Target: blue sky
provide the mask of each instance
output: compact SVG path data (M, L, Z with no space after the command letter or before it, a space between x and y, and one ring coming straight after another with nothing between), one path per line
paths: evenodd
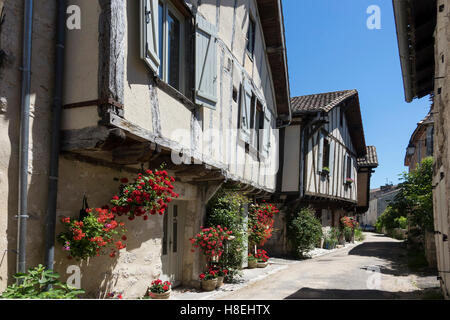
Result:
M380 165L372 176L371 189L384 185L387 181L397 183L399 174L407 169L404 165L405 152L411 135L419 121L428 113L430 105L428 97L408 103L405 102L392 4L392 0L283 0L290 81L291 96L297 96L325 92L352 89L358 89L366 144L376 146ZM369 30L365 24L369 16L366 11L370 5L378 5L381 10L381 30Z

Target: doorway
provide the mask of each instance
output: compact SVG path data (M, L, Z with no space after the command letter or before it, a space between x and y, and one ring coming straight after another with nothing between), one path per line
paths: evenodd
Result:
M172 288L181 284L182 276L183 243L184 235L184 216L183 207L180 202L174 202L170 203L163 218L163 230L162 253L162 271L161 280L172 282Z

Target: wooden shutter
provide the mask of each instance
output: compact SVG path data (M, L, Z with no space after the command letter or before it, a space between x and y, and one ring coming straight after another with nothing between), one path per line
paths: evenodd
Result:
M244 79L244 82L242 86L241 102L240 119L240 133L241 139L247 143L250 143L250 136L251 132L250 129L250 125L251 103L253 94L252 91L251 86L248 80Z
M217 98L217 61L216 36L217 32L216 27L197 14L196 19L196 43L195 86L195 101L198 105L214 109L216 108Z
M318 160L317 167L319 172L323 171L322 170L323 164L323 152L324 140L324 136L322 132L320 130L319 132L319 137L318 154Z
M141 26L141 57L148 65L152 71L156 74L158 74L160 64L159 49L159 32L158 27L159 21L159 17L158 0L141 0L140 16Z
M356 167L355 165L355 161L353 157L350 157L351 164L350 177L352 179L355 181L355 171Z
M333 173L334 167L335 147L335 143L333 139L329 139L329 159L329 163L330 175L334 174Z
M270 111L266 106L264 109L264 124L263 147L263 154L266 158L269 155L270 145L271 122L271 115Z

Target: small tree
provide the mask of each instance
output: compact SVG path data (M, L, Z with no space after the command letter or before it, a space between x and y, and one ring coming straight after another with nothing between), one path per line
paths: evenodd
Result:
M306 253L314 248L315 246L320 240L322 236L322 226L320 221L315 217L314 212L311 208L302 208L293 218L288 226L289 240L291 244L294 256L300 258L304 258Z

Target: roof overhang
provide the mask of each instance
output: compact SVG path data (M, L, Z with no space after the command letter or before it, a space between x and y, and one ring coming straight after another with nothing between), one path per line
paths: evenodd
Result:
M431 93L434 89L434 30L435 32L437 9L436 0L393 0L393 4L399 50L403 81L406 102L410 102L415 98L421 98Z
M266 52L272 74L278 118L284 125L289 124L292 118L290 102L290 92L288 68L283 13L281 0L257 0L258 11L263 30L264 38L266 46Z

